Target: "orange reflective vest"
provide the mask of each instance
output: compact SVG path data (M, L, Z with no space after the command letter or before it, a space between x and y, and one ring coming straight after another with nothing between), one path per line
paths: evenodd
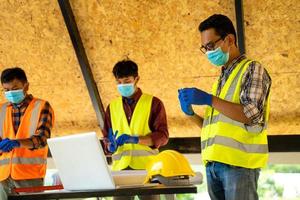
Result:
M6 179L10 176L15 180L22 180L31 179L44 178L46 171L46 163L47 159L48 147L32 150L25 148L16 148L11 151L7 153L3 152L0 156L0 182ZM33 98L26 110L20 123L19 129L15 134L12 121L12 107L9 103L5 103L0 105L0 135L1 139L9 138L10 139L24 139L29 138L35 134L38 124L42 109L45 105L46 101L39 99ZM52 119L54 123L54 116Z

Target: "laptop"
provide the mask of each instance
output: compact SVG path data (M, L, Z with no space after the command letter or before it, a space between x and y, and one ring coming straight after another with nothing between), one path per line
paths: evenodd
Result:
M88 132L86 133L78 134L48 139L47 141L56 167L65 190L105 190L130 187L150 187L158 184L143 184L144 179L146 176L146 170L128 170L113 172L115 179L113 177L108 165L101 145L95 132ZM115 183L116 180L120 180L121 184L119 185Z

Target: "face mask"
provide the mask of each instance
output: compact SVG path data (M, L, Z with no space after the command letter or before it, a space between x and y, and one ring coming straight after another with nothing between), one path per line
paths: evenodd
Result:
M225 53L222 51L220 47L218 47L218 48L212 51L207 51L206 54L209 61L214 65L219 67L224 65L228 62L229 58L229 52Z
M131 83L127 84L118 84L118 90L120 94L124 97L129 97L133 95L135 90L134 85L134 83Z
M14 90L5 92L5 96L8 101L14 104L17 104L23 101L25 97L25 95L23 91L23 89L18 89L20 90Z

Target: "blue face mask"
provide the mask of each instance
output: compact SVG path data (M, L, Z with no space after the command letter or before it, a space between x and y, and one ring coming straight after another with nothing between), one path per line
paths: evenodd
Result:
M24 100L25 96L24 91L23 93L23 89L18 89L20 90L14 90L5 92L5 96L8 101L14 104L18 104L22 102Z
M206 54L209 61L214 65L219 67L224 65L228 62L229 58L229 52L226 53L225 54L219 46L218 48L212 51L207 51Z
M131 83L127 84L118 84L118 87L117 85L119 93L124 97L129 97L133 95L135 90L134 85L134 83Z

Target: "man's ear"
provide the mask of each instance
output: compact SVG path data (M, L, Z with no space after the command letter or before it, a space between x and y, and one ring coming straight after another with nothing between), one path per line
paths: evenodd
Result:
M29 89L29 82L26 82L24 85L24 91L26 94Z
M136 79L136 84L137 84L140 78L140 76L137 76Z
M235 45L236 38L235 37L233 34L230 34L226 37L228 37L228 41L230 46Z

